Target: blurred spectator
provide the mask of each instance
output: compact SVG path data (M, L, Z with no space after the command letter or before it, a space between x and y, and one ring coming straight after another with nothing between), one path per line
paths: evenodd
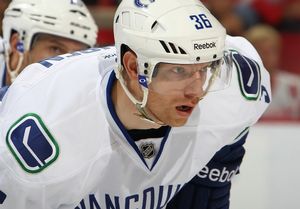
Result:
M276 27L280 27L281 29L296 30L300 31L300 0L253 0L252 5L253 7L257 12L262 21L266 23L270 24Z
M4 12L11 0L0 0L0 19L1 17L0 22L0 36L2 36L2 20L4 16Z
M239 14L236 9L239 2L239 0L221 0L223 1L217 0L202 0L202 1L212 13L223 25L226 29L228 34L231 35L241 35L244 31L246 25L245 24L242 18Z
M298 75L290 73L279 68L280 61L281 55L281 39L280 35L277 30L272 27L268 25L264 25L260 24L255 26L251 28L245 33L245 37L252 43L259 53L266 68L270 73L271 78L272 90L272 102L267 110L264 115L262 119L269 120L267 119L276 120L300 120L300 78Z

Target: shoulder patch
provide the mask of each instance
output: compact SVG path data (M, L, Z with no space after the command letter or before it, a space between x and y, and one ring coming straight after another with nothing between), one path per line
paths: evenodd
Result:
M57 158L59 154L59 147L53 136L50 133L41 119L38 115L33 113L30 113L25 115L16 121L10 128L6 136L6 142L9 149L12 153L15 158L22 168L27 172L32 173L36 173L40 172L54 162Z
M261 92L261 75L260 68L257 62L249 58L242 55L235 51L233 51L233 60L235 65L237 69L240 88L242 95L248 100L258 100L259 97Z

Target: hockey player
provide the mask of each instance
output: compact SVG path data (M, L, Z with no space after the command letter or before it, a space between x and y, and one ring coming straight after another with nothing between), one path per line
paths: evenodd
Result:
M18 74L28 65L46 58L94 46L96 42L97 30L98 30L94 20L85 5L80 0L76 1L72 0L13 0L5 11L3 22L3 40L0 40L0 51L2 55L0 62L0 87L10 85L15 79Z
M141 209L165 208L175 195L187 188L184 185L196 176L207 177L211 182L227 184L236 170L221 169L219 172L210 170L208 163L218 150L244 139L249 127L255 123L267 107L270 100L270 89L269 76L254 48L243 38L226 36L225 30L203 5L198 0L159 0L153 1L123 0L116 12L114 20L114 30L116 47L95 48L47 59L28 67L13 83L0 108L0 202L4 208L33 209L106 209L110 208ZM117 58L117 64L112 62L113 58Z

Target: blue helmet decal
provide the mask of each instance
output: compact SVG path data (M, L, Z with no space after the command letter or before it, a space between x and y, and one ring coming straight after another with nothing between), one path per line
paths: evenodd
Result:
M135 4L137 7L146 8L148 7L148 5L154 2L156 1L154 0L147 0L148 3L142 3L142 1L143 0L135 0ZM145 1L143 1L143 2L147 2Z
M147 79L146 77L142 75L138 75L138 77L140 85L145 86L143 87L148 88Z
M83 0L71 0L71 4L80 6L80 7L84 5L82 1Z

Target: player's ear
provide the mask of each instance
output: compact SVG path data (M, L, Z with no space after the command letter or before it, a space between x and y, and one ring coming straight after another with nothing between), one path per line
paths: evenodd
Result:
M137 58L135 54L131 51L130 50L126 52L125 53L123 57L123 65L130 79L136 79L138 77L137 74Z

